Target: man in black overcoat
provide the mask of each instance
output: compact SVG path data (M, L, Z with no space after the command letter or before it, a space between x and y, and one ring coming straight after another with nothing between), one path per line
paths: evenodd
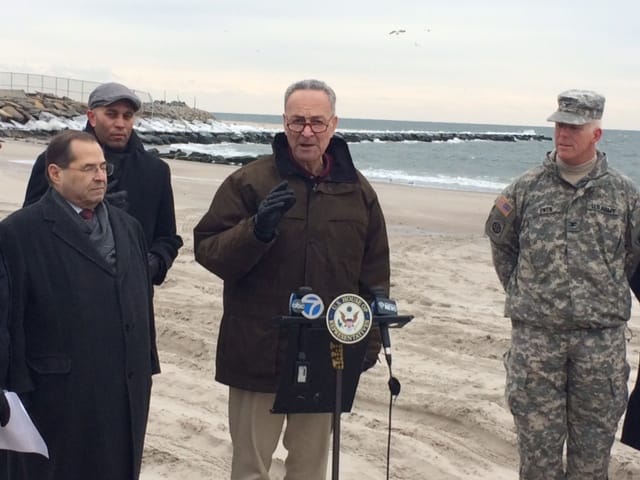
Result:
M640 451L640 364L636 373L636 383L628 401L627 408L625 415L621 437L622 443L626 444ZM636 297L640 301L640 267L638 267L635 272L630 281L630 286Z
M9 452L8 457L8 476L9 480L135 480L139 478L153 373L160 372L156 347L151 285L144 234L139 223L125 212L103 201L107 185L107 175L111 169L94 137L87 133L68 130L55 137L46 150L46 173L52 188L37 202L11 214L0 223L0 243L11 284L9 321L10 355L7 389L18 393L49 449L49 459L36 454Z
M134 91L119 83L111 82L99 86L90 93L88 104L86 131L94 135L103 148L106 161L113 165L108 181L107 199L111 205L122 208L140 222L149 248L148 262L154 284L159 285L164 281L166 275L183 243L181 237L177 235L173 194L169 166L157 156L145 150L133 127L136 113L141 107L141 103ZM24 206L34 203L42 197L49 187L45 174L45 157L43 152L37 159L33 167L26 191Z
M9 362L9 335L8 331L9 301L9 291L10 293L9 281L3 258L2 251L0 251L0 427L5 426L10 418L10 410L8 402L3 391L6 387L6 380Z

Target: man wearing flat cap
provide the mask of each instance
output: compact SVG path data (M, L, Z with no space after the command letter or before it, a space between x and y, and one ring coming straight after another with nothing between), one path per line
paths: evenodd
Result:
M162 283L178 252L183 243L176 230L174 201L169 167L163 160L145 150L133 127L136 112L141 108L140 100L134 91L119 83L111 82L100 85L90 93L88 104L86 131L94 135L104 150L105 157L113 172L108 178L108 190L105 199L109 204L123 209L139 221L142 226L149 249L148 259L151 278L155 286ZM24 206L37 202L49 188L45 175L45 156L43 152L37 159L32 170L25 197Z
M624 330L630 315L631 301L628 282L640 258L640 194L630 180L610 167L605 154L595 147L602 136L601 121L606 98L592 91L570 90L558 95L558 109L547 119L555 123L555 149L547 154L541 165L530 170L510 184L496 200L486 223L486 231L491 243L494 267L506 293L505 316L511 319L511 345L504 357L506 372L505 398L516 425L520 463L520 480L606 480L612 446L618 423L626 408L629 367L626 358ZM563 467L563 449L566 442L567 459Z

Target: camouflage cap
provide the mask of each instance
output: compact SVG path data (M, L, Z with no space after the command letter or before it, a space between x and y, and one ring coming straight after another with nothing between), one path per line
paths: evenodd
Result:
M605 97L595 92L586 90L570 90L562 92L558 96L558 109L547 120L553 122L580 125L586 124L602 118L604 107Z
M92 91L89 97L88 106L91 109L101 106L107 106L122 100L128 100L133 106L135 111L139 110L141 106L141 101L134 92L124 85L114 82L108 82L110 83L101 84Z

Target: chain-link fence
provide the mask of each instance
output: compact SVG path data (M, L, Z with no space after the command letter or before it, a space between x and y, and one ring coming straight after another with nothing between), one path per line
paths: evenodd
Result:
M97 82L43 75L23 73L7 72L0 72L0 89L17 90L22 90L27 93L33 93L38 92L52 94L61 97L67 97L77 101L87 103L89 95L95 88L103 82ZM138 90L133 90L144 104L143 111L148 108L152 114L153 103L153 99L150 93Z

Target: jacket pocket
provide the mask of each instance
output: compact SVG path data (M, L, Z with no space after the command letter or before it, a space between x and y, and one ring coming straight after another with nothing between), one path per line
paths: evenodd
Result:
M516 365L512 353L509 349L503 356L503 362L506 372L505 397L506 404L513 415L518 416L526 415L531 407L530 399L527 390L527 381L528 373L525 365Z
M27 361L28 366L37 373L42 375L53 374L68 374L71 370L71 359L66 355L44 355L40 356L36 356L28 358Z

